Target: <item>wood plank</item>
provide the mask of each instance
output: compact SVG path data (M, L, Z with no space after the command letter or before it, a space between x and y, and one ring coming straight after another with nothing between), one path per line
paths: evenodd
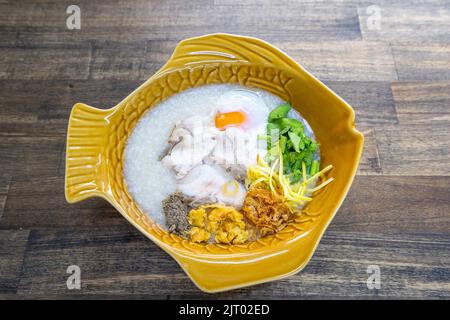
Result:
M92 294L70 293L72 292L61 294L43 294L39 293L27 294L0 294L0 300L161 300L165 300L170 299L170 296L166 296L147 294L129 294L125 295L121 294L109 294L105 295L99 294Z
M356 122L357 126L361 125L366 126L381 124L394 124L398 123L397 114L391 88L391 82L361 81L325 81L325 84L337 94L349 103L354 108L356 117Z
M325 235L318 247L315 254L306 268L298 274L280 281L259 285L250 289L242 289L235 292L223 293L217 298L233 298L237 297L248 298L312 298L369 298L373 299L394 297L401 298L442 298L450 295L448 262L450 258L448 246L449 240L448 236L418 235L412 234L394 235L372 234L364 232L336 232L328 231ZM368 265L376 265L380 267L381 275L381 290L368 290L366 283L368 275L367 271Z
M89 72L89 64L91 57L91 49L89 44L85 45L81 44L77 47L69 46L62 47L56 46L26 47L0 47L0 79L18 79L22 80L37 79L87 79Z
M395 56L395 65L389 46L383 43L350 41L345 43L338 42L312 43L282 42L275 43L322 80L391 81L397 79L397 71L401 80L450 80L450 62L448 58L450 47L438 45L430 45L418 47L393 45L392 51ZM0 79L84 79L88 76L91 57L91 51L88 44L81 48L41 47L33 48L1 47L0 52L3 57L0 61ZM152 56L160 57L160 61L150 60L144 60L144 44L135 44L142 49L136 52L132 49L134 45L122 44L123 50L118 47L102 48L96 51L96 58L91 64L93 78L139 79L146 78L149 74L145 66L162 65L173 49L166 45L165 54ZM117 60L130 59L130 53L134 54L128 62L119 64ZM107 70L114 64L117 70ZM19 65L17 61L25 61Z
M56 231L50 229L38 231L31 231L27 259L20 286L20 294L30 294L42 292L50 293L74 293L74 291L69 291L66 286L67 275L66 270L69 265L77 265L81 268L82 282L82 289L80 293L88 292L95 293L107 292L114 293L126 292L136 293L140 290L136 286L142 281L151 284L154 278L175 278L181 275L179 267L175 261L130 225L125 223L121 226L114 227L99 225L95 228L85 229L71 229ZM171 274L175 271L176 275Z
M411 45L393 45L392 50L396 65L399 80L450 80L450 44L421 44Z
M369 232L382 232L388 234L419 233L447 234L450 227L450 203L449 199L450 189L450 177L402 176L357 176L345 201L330 226L330 230L338 232L361 230Z
M416 125L400 125L376 127L375 131L383 174L392 175L417 175L446 176L450 176L450 133L448 129L448 125L438 125L418 124Z
M3 213L7 197L9 190L11 179L11 175L2 173L1 175L0 173L0 222L3 215Z
M290 279L261 286L257 293L260 297L265 294L261 291L266 291L267 298L272 295L284 297L306 296L311 297L325 295L356 297L378 298L395 296L405 298L444 297L450 295L448 283L449 278L448 267L449 258L448 237L439 237L415 235L385 236L380 234L327 232L320 244L311 262L304 271ZM367 276L367 269L368 265L379 265L381 272L381 290L369 290L366 285ZM436 260L428 254L437 254Z
M0 62L0 79L17 79L21 80L36 79L85 79L89 76L94 79L113 79L132 80L145 79L165 63L175 47L176 42L170 41L165 44L150 42L95 42L91 53L90 44L80 44L81 48L65 48L60 46L50 45L43 47L0 47L0 53L4 52L4 58ZM322 80L331 81L389 81L398 80L393 57L389 45L379 42L346 41L317 43L292 41L283 41L274 43L294 58L311 72ZM27 63L18 65L17 60L10 60L17 56ZM398 69L403 70L401 60ZM156 48L156 52L151 51Z
M434 124L450 124L450 82L396 82L392 84L392 89L398 116L401 124L427 124L431 126Z
M328 81L390 81L397 80L397 74L391 50L388 44L380 42L350 41L330 41L317 43L313 42L285 41L277 41L273 43L280 48L293 58L313 74L321 80Z
M0 293L5 294L12 293L16 293L18 281L22 267L26 245L27 243L29 232L28 230L0 230Z
M400 297L405 298L446 297L450 296L449 279L450 237L441 235L390 235L349 232L327 232L309 265L299 274L274 282L214 295L214 298L292 298L330 296L339 297ZM80 294L147 294L151 291L154 296L175 298L180 297L203 298L212 296L200 292L188 279L173 260L143 237L127 231L108 230L65 232L43 231L31 232L23 278L20 283L19 293L28 295L36 293L57 294L67 294L65 271L68 265L75 264L80 265L82 277ZM378 265L381 270L381 289L373 291L366 288L367 270L368 265Z
M355 8L341 3L325 2L292 2L287 6L278 6L268 2L251 6L241 6L237 11L235 7L223 5L219 2L216 2L211 11L212 15L218 15L226 17L224 21L224 28L222 32L239 33L261 37L267 40L285 40L294 41L299 39L311 41L317 41L318 39L329 40L357 40L361 39L357 14Z
M58 166L62 152L65 137L9 137L7 136L0 139L0 151L2 163L2 169L9 174L13 175L15 179L42 178L50 176L55 176L58 170Z
M95 79L112 79L131 80L140 79L145 63L147 47L146 46L146 42L130 43L123 43L107 41L105 42L95 42L93 46L93 55L90 72L90 78Z
M229 6L207 0L188 2L180 0L160 1L126 1L114 0L99 2L81 0L76 3L81 9L81 32L67 30L66 25L67 14L65 12L67 4L54 0L37 3L30 1L22 1L19 6L4 5L0 6L0 25L10 34L4 43L14 43L18 41L24 44L65 42L97 40L111 40L112 34L115 41L133 41L150 39L169 39L178 41L184 38L207 33L224 32L258 36L267 40L282 39L296 40L300 38L304 40L350 40L361 39L356 8L339 2L291 2L289 6L274 6L269 4L240 7L238 11Z
M349 6L360 6L367 5L367 6L375 4L376 5L385 5L389 4L394 5L404 4L408 6L413 5L423 4L425 0L375 0L371 1L365 0L308 0L307 3L321 3L325 2L333 4L346 4ZM233 0L213 0L215 5L225 5L237 7L246 6L267 5L267 0L248 0L241 2L236 2ZM284 6L288 6L293 2L290 0L279 0L269 4L273 7ZM432 5L444 5L448 3L446 0L427 0L426 3Z
M361 126L357 126L357 128L364 136L364 147L363 151L358 168L357 175L378 175L382 174L382 170L378 147L374 129L369 127Z
M55 136L64 138L67 128L67 123L72 106L78 102L83 102L98 108L109 108L114 106L141 84L142 80L132 81L96 80L48 80L44 81L32 80L28 81L14 80L0 80L0 95L2 99L0 103L0 136Z
M125 219L110 205L105 200L97 198L88 200L75 204L68 204L65 199L64 192L64 175L56 176L43 175L39 177L19 179L14 179L11 184L7 202L4 211L3 217L0 223L0 228L26 228L30 227L34 229L44 228L83 227L95 225L100 223L104 226L128 225Z
M379 5L380 23L379 28L374 28L369 19L374 19L374 12L367 9L369 5L358 5L358 13L362 35L364 40L375 41L403 42L441 42L446 43L450 42L450 12L450 6L448 2L435 4L427 3L418 3L410 4L403 2L398 4L384 3Z
M0 176L0 195L7 195L9 190L9 186L11 181L11 175L2 173Z

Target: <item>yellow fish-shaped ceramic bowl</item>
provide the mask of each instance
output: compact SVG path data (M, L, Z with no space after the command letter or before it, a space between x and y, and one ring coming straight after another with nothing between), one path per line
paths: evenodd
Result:
M174 258L197 286L204 291L217 292L278 279L295 273L306 266L326 229L347 194L356 172L363 146L363 135L354 128L354 112L349 105L284 53L266 42L254 38L225 34L213 34L180 41L168 62L156 73L115 107L103 111L80 103L73 106L68 126L66 162L65 193L67 201L71 203L97 196L106 199L134 226ZM137 205L129 193L123 177L124 148L128 137L139 119L144 113L163 100L189 88L216 83L237 83L245 86L261 88L291 103L310 124L321 147L321 166L333 165L332 175L335 179L308 204L303 214L279 233L243 245L196 244L168 232L149 218Z

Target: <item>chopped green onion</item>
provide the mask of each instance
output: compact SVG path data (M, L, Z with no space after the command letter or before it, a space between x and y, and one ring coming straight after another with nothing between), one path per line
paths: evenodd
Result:
M319 170L319 162L316 160L314 160L311 165L310 172L310 176L312 176L316 174Z

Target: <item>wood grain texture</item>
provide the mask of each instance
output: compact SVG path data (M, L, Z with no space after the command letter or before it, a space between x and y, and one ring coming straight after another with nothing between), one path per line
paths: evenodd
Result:
M0 139L0 152L2 159L2 170L10 174L14 177L16 174L20 177L25 178L39 178L55 176L58 171L58 167L62 154L64 143L64 137L15 137L7 136Z
M129 2L118 0L95 2L87 0L81 0L77 2L82 11L82 30L76 33L68 31L65 25L67 14L65 14L66 4L56 0L42 2L24 1L14 6L3 4L0 11L0 20L6 31L4 43L13 43L19 41L23 43L62 42L66 43L83 40L112 40L121 41L155 39L169 39L177 41L187 37L216 32L224 32L258 36L270 40L283 38L293 40L303 39L312 41L319 39L353 40L361 38L356 7L339 2L292 2L287 6L275 6L271 3L242 6L239 10L219 2L215 3L211 0L202 0L193 2L180 0L158 1L146 1L142 0Z
M263 299L286 298L450 298L450 33L450 8L447 0L338 0L278 1L252 0L241 2L226 0L182 1L110 0L99 2L81 0L77 2L81 9L81 30L67 30L67 3L56 0L0 1L0 299L68 299L91 298L165 299L188 298L210 299L257 298ZM275 282L213 295L200 292L171 258L131 226L103 199L92 199L69 206L64 199L65 136L71 107L78 101L100 108L110 108L119 102L163 65L181 39L212 32L228 32L259 37L276 45L299 62L351 105L356 113L356 127L365 134L364 152L352 188L326 233L310 263L301 273ZM82 271L82 290L67 290L67 266L78 264ZM373 264L381 267L381 290L367 290L367 266ZM367 25L369 5L379 5L381 16L380 30L370 30Z
M424 44L401 45L392 45L392 52L394 57L399 80L438 80L436 81L450 80L450 46L448 43L444 44Z
M175 48L176 42L172 41L145 41L137 42L95 41L79 44L75 43L66 48L63 44L30 45L10 47L11 45L0 47L0 52L3 56L0 61L0 79L15 79L19 80L40 79L56 79L60 80L73 79L118 79L131 80L146 79L154 71L153 66L162 66ZM397 72L391 48L388 44L382 42L340 41L314 42L284 41L279 40L273 43L285 51L321 80L360 81L392 81L397 80ZM407 57L400 56L397 67L402 72L412 72L403 69L403 64L408 62ZM167 48L166 54L162 54L152 51L152 46ZM429 62L438 74L439 62ZM17 65L11 63L11 59L20 58L23 62ZM400 47L395 50L414 50L410 47ZM428 51L423 54L439 55L439 52ZM440 64L446 64L445 57L442 55ZM418 54L416 51L409 54Z
M0 222L0 227L13 229L30 227L34 229L46 228L77 227L86 227L94 225L100 221L106 226L123 225L125 221L117 211L105 201L101 199L92 199L72 205L67 204L64 195L64 183L63 174L51 177L21 178L17 178L11 183L6 205L4 211L3 218Z
M93 47L93 57L91 63L90 78L95 79L117 79L132 80L142 78L141 71L142 73L146 60L146 53L147 49L146 42L130 43L104 42L96 42Z
M214 295L201 294L174 262L166 258L163 252L132 229L126 230L119 228L108 231L92 229L78 232L62 231L51 232L47 231L31 233L26 261L27 269L20 281L19 294L39 294L41 289L50 294L74 294L66 288L66 267L72 264L78 264L82 270L83 284L79 294L153 294L156 286L160 297L221 298L296 298L320 296L339 296L346 295L364 297L385 297L395 294L411 298L438 297L449 297L450 289L444 281L449 270L449 238L440 236L408 235L407 239L400 237L366 233L328 232L319 246L315 255L306 269L301 273L284 280L256 286L251 290L245 289ZM366 286L367 267L375 264L380 267L382 274L382 290L368 290Z
M401 124L423 124L431 126L435 124L450 124L450 82L397 82L392 84L392 90L398 117Z
M402 125L377 127L375 130L382 170L384 174L393 175L417 175L446 176L450 176L450 135L448 124L442 125Z
M65 47L52 46L50 47L25 47L27 48L16 47L12 48L8 47L0 47L0 79L18 79L22 80L37 79L87 79L89 72L89 62L91 58L91 49L89 45L85 45L80 47L71 48L71 46Z
M392 81L397 80L397 74L395 65L390 46L386 43L380 42L346 41L307 42L291 41L293 42L278 42L273 43L286 52L308 70L321 80L362 81Z
M0 81L0 94L2 98L0 102L0 136L31 136L60 137L63 141L67 128L67 122L72 106L78 102L85 102L97 108L110 108L114 106L141 84L143 80L129 81L111 79L107 80L31 80L27 81L13 80L6 80Z
M325 81L325 84L354 108L356 112L356 126L374 126L382 124L396 124L398 123L396 106L394 100L391 89L391 82L373 81Z
M363 151L358 168L357 175L377 175L382 173L381 161L378 149L378 143L376 137L375 132L373 128L364 126L357 127L364 135L364 147Z
M9 190L9 188L11 180L11 176L7 174L4 174L0 175L0 222L3 215L4 208Z
M363 230L370 232L378 232L382 229L384 234L424 233L447 234L450 227L450 221L449 217L450 207L449 197L450 193L450 177L432 176L390 176L381 175L377 176L357 176L347 197L329 229L337 232Z
M360 21L361 32L364 40L415 42L419 41L430 42L441 42L446 43L450 42L450 34L446 31L450 29L450 4L447 2L439 2L434 4L429 2L416 3L412 4L407 2L393 3L388 2L382 3L378 3L375 1L369 5L378 5L379 14L379 28L374 28L370 19L374 19L374 11L370 9L368 5L358 5L358 14Z
M27 243L29 231L25 230L0 230L0 293L16 293L20 273L22 268L25 250Z

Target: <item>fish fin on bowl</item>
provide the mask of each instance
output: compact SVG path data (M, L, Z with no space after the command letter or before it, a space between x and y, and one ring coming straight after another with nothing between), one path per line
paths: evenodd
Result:
M97 109L81 103L76 103L72 109L68 125L66 152L65 183L65 194L66 200L70 203L74 203L91 197L98 196L105 197L105 181L104 177L107 173L104 164L106 160L105 147L107 145L108 133L109 117L112 113L113 109L107 110Z
M184 65L192 65L198 63L204 64L206 62L231 62L235 61L252 63L264 65L274 65L281 66L286 69L296 69L300 66L283 52L264 41L257 38L221 33L220 33L186 39L180 42L169 61L171 65L183 66Z

